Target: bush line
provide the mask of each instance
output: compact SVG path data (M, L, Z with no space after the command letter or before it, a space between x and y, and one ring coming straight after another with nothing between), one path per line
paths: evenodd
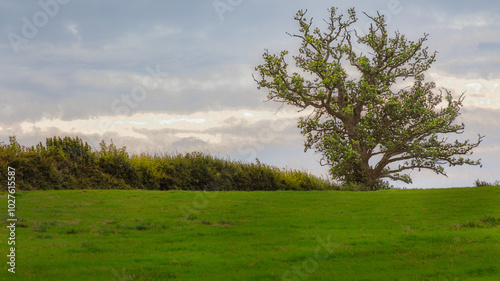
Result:
M94 149L80 138L62 137L47 138L44 146L41 142L37 145L30 147L21 146L14 137L10 137L10 144L0 143L0 165L2 170L6 170L8 166L16 167L16 182L18 190L54 190L77 189L136 189L159 190L236 191L279 190L336 190L340 188L329 181L302 171L281 169L261 163L248 163L221 159L199 152L172 155L164 154L128 154L126 147L118 148L112 142L108 145L102 140L99 150ZM0 173L0 180L6 183L5 173Z

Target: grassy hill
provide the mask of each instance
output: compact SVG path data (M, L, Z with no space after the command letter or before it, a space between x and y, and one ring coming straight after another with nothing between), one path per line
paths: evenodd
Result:
M3 262L0 280L461 280L500 280L500 187L478 187L474 188L419 190L386 190L371 192L305 191L243 192L206 192L127 190L92 190L26 191L16 195L18 221L17 234L17 279L7 272L7 264ZM8 229L2 227L2 255L6 261Z

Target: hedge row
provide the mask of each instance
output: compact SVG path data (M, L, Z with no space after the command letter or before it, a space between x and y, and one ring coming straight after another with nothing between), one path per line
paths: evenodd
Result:
M267 190L330 190L339 188L330 182L301 171L293 170L285 170L259 163L245 163L220 159L198 152L173 155L151 155L147 154L131 155L124 148L118 148L112 143L108 145L102 140L99 151L94 149L80 138L60 137L47 138L46 143L30 147L21 146L12 136L9 144L0 143L0 168L6 172L8 166L16 168L16 185L19 190L80 189L138 189L161 190L237 190L244 191ZM0 173L1 182L7 182L7 173ZM7 187L2 186L2 191Z

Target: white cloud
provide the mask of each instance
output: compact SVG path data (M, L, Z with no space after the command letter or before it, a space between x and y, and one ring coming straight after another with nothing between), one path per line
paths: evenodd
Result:
M46 118L33 122L25 121L20 124L21 131L18 133L25 134L31 131L35 128L42 131L53 128L56 128L63 132L69 132L75 134L103 134L109 132L113 132L121 136L137 136L137 133L130 134L136 129L159 130L167 129L172 130L182 131L186 134L198 134L218 128L223 128L227 126L226 120L240 120L242 116L252 115L254 118L245 120L246 124L256 124L263 121L281 120L289 118L298 118L299 114L294 111L283 111L279 114L269 111L227 110L220 111L198 112L186 115L145 113L139 113L129 116L103 116L96 118L72 120L50 119ZM279 124L274 127L278 128Z
M436 82L437 87L443 87L452 90L455 96L459 96L460 94L465 93L466 98L464 101L464 106L474 106L500 109L500 90L498 87L498 83L500 83L500 79L465 78L457 77L435 72L430 72L429 77Z
M202 124L206 122L206 119L204 118L173 118L171 119L166 120L162 120L158 123L161 125L169 125L174 123L183 122L194 124Z
M68 31L73 35L76 40L76 46L79 46L82 42L82 37L80 33L79 34L78 25L76 24L68 24L67 27Z
M282 49L297 50L299 42L285 35L284 31L297 32L297 27L292 15L300 8L309 8L316 24L321 25L321 19L327 17L326 9L331 6L321 1L312 1L305 7L302 1L251 1L237 8L221 23L210 2L197 5L180 1L158 1L145 6L134 1L120 5L102 3L96 6L89 2L84 1L72 4L20 48L21 52L14 57L10 45L0 45L0 56L3 62L0 92L2 96L0 138L16 135L20 141L39 141L55 135L80 135L98 141L111 138L118 145L127 145L130 151L148 150L155 151L169 146L179 150L200 149L247 159L258 157L265 162L299 167L303 165L315 171L325 171L310 154L303 154L303 138L296 127L297 112L292 108L275 113L279 105L272 103L264 103L266 91L258 91L251 76L255 65L262 63L261 55L265 47L273 53ZM398 28L411 39L418 38L425 32L429 32L430 49L439 51L436 71L428 76L440 86L452 89L457 96L466 90L465 124L480 132L491 131L499 125L491 121L500 119L498 111L492 110L500 108L499 77L500 56L495 47L499 37L498 5L489 4L484 8L477 4L427 0L422 2L401 1L403 12L392 15L391 27ZM25 13L23 9L3 9L0 19L5 32L21 32L20 19ZM117 99L124 107L123 97L131 95L133 88L141 86L147 89L147 98L128 107L128 117L112 110ZM498 150L494 148L500 141L493 133L478 152L492 164L498 157ZM364 0L351 3L337 3L344 12L350 5L369 11L388 8L387 4ZM482 178L480 173L472 169L470 177ZM444 184L441 177L433 177L443 184L455 185L453 179ZM146 66L158 73L151 76ZM109 15L105 10L118 11ZM461 178L469 185L473 181ZM420 175L414 178L428 178Z
M466 28L481 28L493 26L497 26L499 22L497 16L492 17L492 15L488 13L478 13L474 14L468 15L451 16L444 19L440 22L440 25L447 28L454 29L462 30Z

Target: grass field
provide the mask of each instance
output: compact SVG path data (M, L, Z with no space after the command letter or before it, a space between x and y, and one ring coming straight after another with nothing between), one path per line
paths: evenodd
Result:
M80 191L33 191L16 194L18 222L16 232L16 275L7 272L8 230L3 226L1 233L3 263L0 280L500 280L500 187L418 190L389 190L373 192L337 192L333 191L219 192L90 190ZM7 211L6 192L1 199Z

